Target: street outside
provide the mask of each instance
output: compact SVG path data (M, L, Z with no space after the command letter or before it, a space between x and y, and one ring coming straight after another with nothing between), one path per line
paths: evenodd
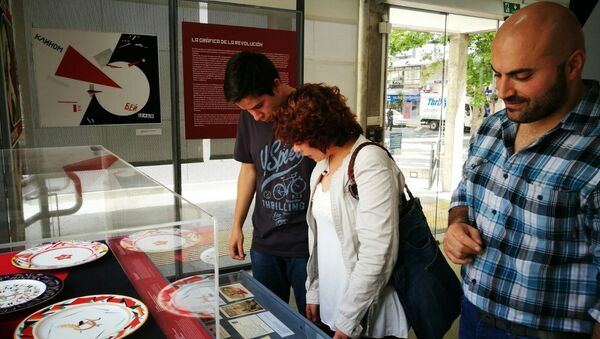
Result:
M447 214L451 193L441 191L441 179L438 175L431 177L433 169L432 162L438 152L438 142L442 137L439 130L432 130L426 126L421 126L413 120L408 122L408 127L404 128L394 127L391 131L386 130L384 136L384 144L389 150L391 145L397 148L399 139L401 139L400 148L393 150L393 156L404 175L407 183L414 195L420 198L430 226L435 229L435 233L443 232L447 224ZM466 158L470 136L470 133L463 133L461 163Z

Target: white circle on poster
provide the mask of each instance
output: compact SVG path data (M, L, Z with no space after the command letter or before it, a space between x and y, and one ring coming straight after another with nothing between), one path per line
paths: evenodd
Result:
M142 109L146 104L149 98L150 92L150 86L148 80L142 70L136 66L126 62L118 61L109 64L101 70L121 87L119 88L100 85L96 85L96 89L99 93L95 93L97 100L103 108L114 115L123 116L128 116L136 113Z

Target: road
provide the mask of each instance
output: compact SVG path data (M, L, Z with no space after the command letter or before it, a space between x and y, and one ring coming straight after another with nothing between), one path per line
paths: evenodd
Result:
M435 184L432 179L436 179L434 168L435 161L441 161L439 158L440 150L438 150L439 142L441 139L440 131L434 131L426 127L417 126L419 127L395 128L391 131L385 131L384 140L385 146L389 149L393 148L394 157L398 165L404 173L410 187L415 187L417 191L425 193L438 191L435 189L431 190ZM463 162L466 158L470 136L470 133L464 133L462 143L462 151L460 156Z
M416 144L411 146L417 147L417 149L429 149L431 144L436 142L441 139L440 130L434 131L426 127L417 126L419 127L393 128L391 132L393 134L401 133L402 145L404 149L404 143ZM470 137L470 133L463 133L463 146L465 153L467 148ZM390 131L386 129L384 139L386 146L389 145Z

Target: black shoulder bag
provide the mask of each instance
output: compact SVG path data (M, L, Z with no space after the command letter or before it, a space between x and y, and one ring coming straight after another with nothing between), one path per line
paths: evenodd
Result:
M403 203L399 221L399 248L397 261L392 274L392 281L400 301L402 304L408 320L418 338L435 339L443 337L460 313L460 299L462 292L460 282L441 252L428 224L419 199L414 197L408 187L404 185L409 198L401 191L401 199ZM360 149L368 145L375 145L385 150L389 157L393 159L390 153L381 145L371 142L367 142L359 145L352 153L348 169L349 183L349 190L352 196L358 200L358 189L354 175L354 165L355 159Z

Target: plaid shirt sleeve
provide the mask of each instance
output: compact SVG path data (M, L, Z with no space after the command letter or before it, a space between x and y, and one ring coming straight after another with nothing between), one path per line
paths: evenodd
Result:
M590 227L591 237L591 241L590 252L593 257L593 262L596 267L600 271L600 187L596 187L588 200L587 223ZM596 322L600 322L600 295L595 303L594 307L589 309L588 313L594 318ZM600 272L596 278L600 280Z
M467 205L466 182L467 165L469 162L468 160L464 162L462 170L462 177L457 187L452 194L451 201L450 206L449 204L449 209L460 206L464 206ZM475 142L477 136L475 135L469 140L469 155L471 154L471 150Z

